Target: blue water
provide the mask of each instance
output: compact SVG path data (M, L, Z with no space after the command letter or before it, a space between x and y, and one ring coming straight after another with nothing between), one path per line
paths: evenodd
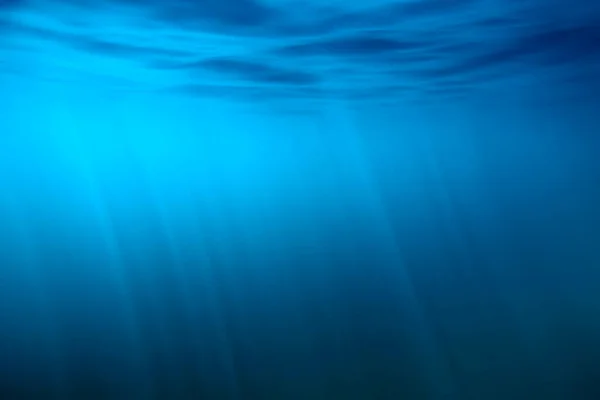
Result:
M123 400L128 399L355 400L598 400L600 395L600 2L577 0L353 0L0 0L0 400Z

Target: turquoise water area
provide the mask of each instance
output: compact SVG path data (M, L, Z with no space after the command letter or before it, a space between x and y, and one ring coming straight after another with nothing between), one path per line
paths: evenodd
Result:
M591 400L600 399L600 8L594 1L509 0L0 0L0 398L4 400L189 400L193 399L290 400Z

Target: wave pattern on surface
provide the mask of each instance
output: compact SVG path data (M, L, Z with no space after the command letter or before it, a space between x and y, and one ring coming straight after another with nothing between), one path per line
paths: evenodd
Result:
M350 2L279 0L0 0L0 71L72 79L85 74L121 79L126 88L173 91L205 96L255 94L291 97L397 95L408 92L460 93L510 80L518 82L575 83L587 87L600 62L600 6L589 2L469 0L356 1Z

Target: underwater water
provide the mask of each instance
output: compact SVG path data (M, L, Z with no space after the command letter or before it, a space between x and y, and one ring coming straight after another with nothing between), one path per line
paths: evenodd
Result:
M0 400L226 399L459 400L600 400L600 4L590 1L508 0L0 0Z

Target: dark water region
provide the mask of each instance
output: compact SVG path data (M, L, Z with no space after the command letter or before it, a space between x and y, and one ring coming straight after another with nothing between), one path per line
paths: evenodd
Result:
M600 5L590 1L363 0L0 0L0 400L226 399L455 400L600 400Z

